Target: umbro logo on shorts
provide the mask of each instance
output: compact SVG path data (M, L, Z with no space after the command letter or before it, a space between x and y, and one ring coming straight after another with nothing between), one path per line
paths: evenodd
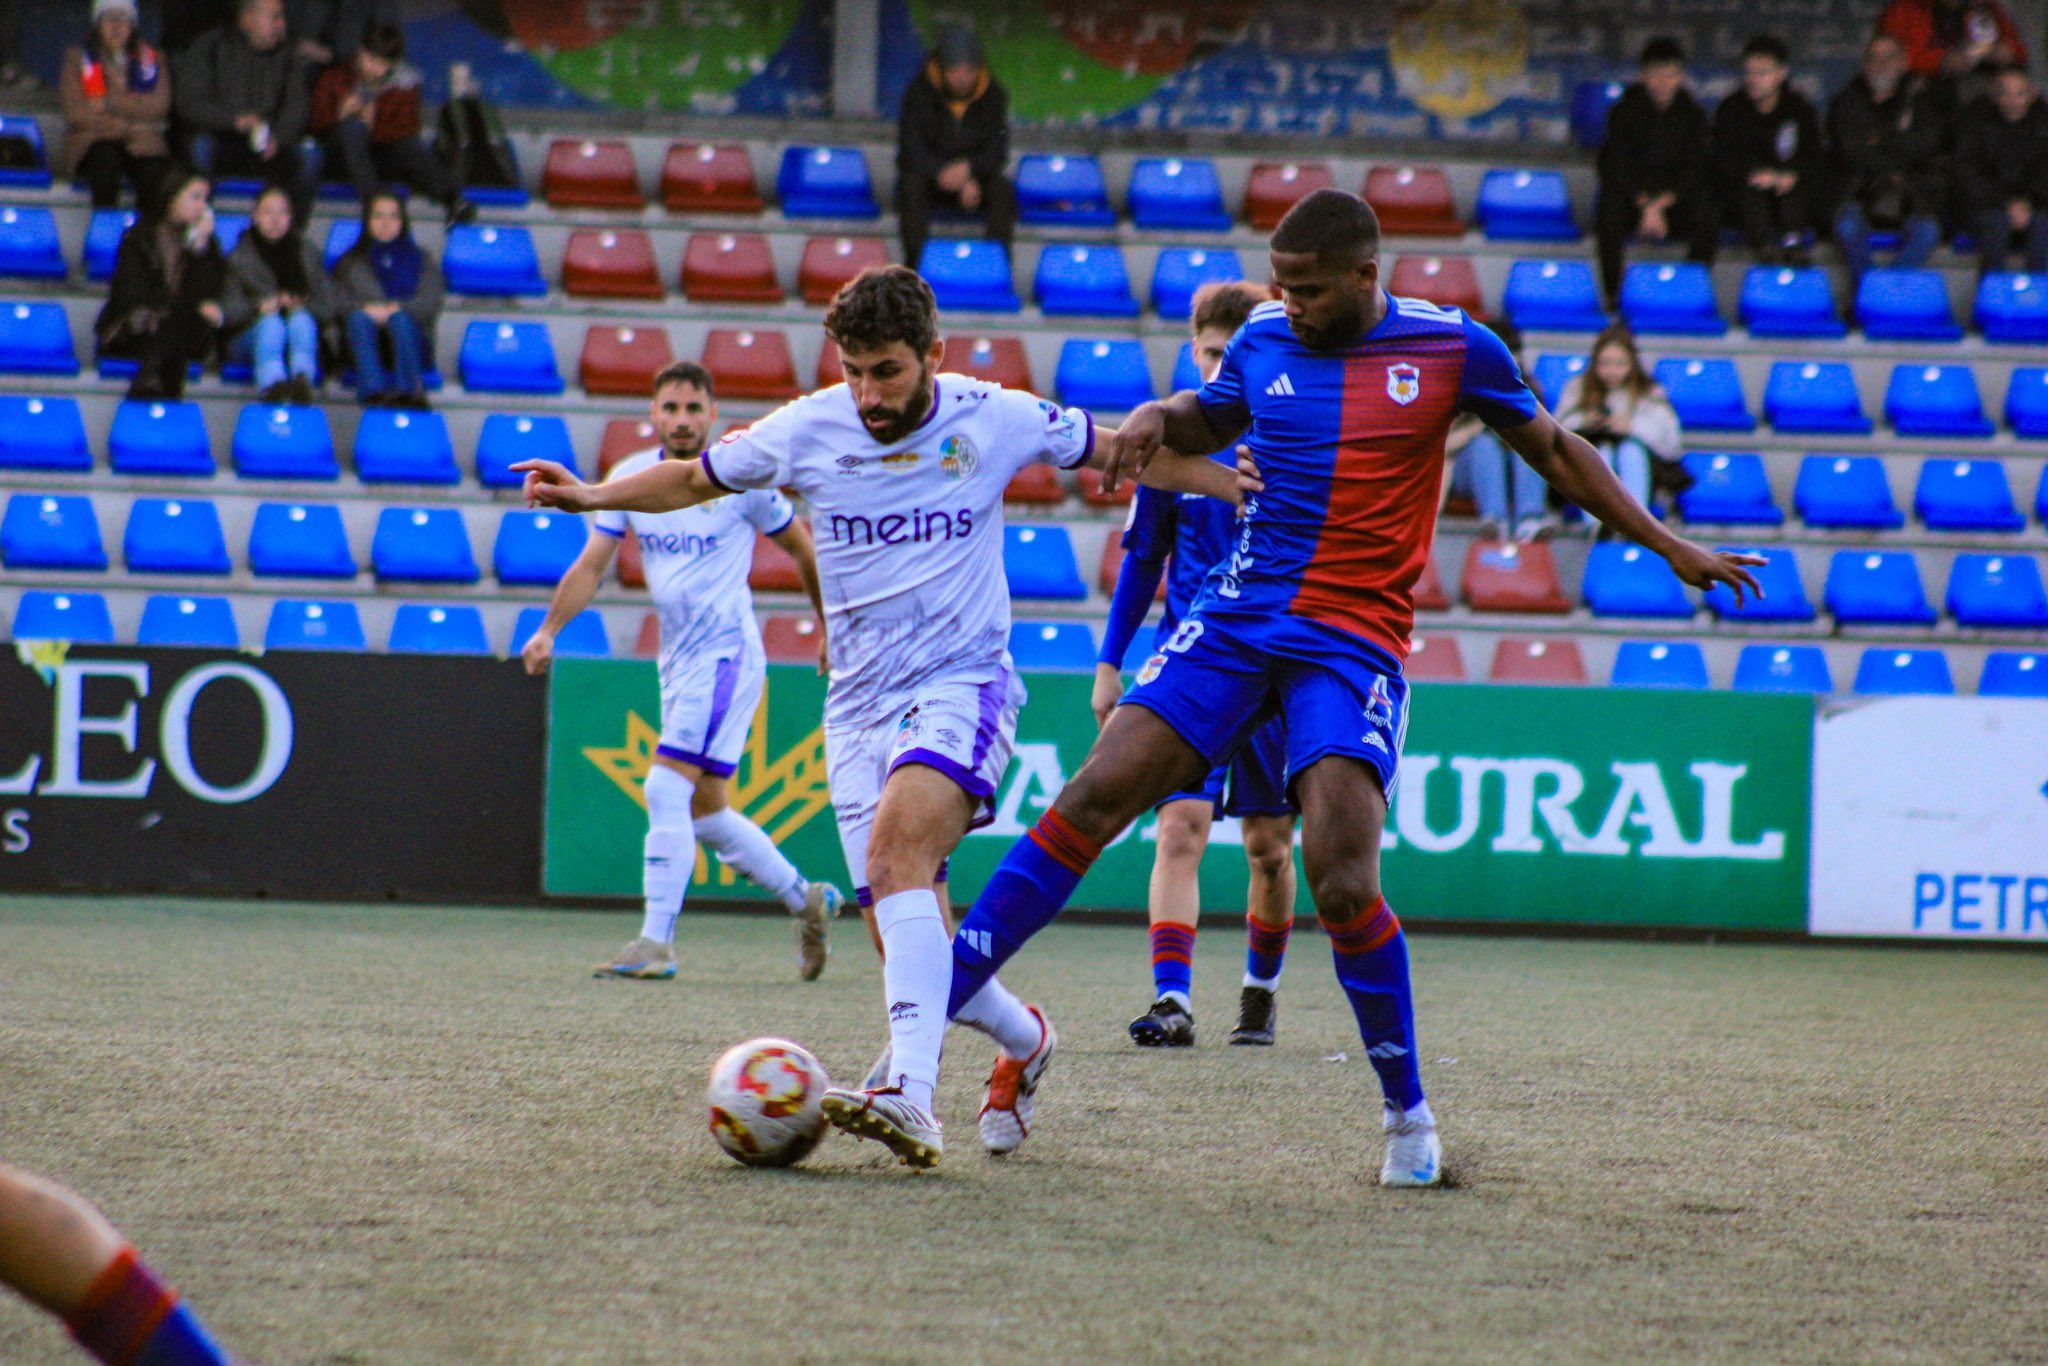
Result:
M1265 392L1272 396L1295 396L1296 392L1289 376L1284 372L1279 378L1267 386Z

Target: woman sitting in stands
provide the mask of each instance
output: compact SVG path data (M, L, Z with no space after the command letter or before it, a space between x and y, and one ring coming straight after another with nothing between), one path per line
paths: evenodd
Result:
M232 337L247 333L253 337L255 378L262 403L312 404L318 375L322 329L340 320L341 302L315 248L304 239L294 219L289 192L275 186L265 189L256 201L250 227L227 258L226 326Z
M427 407L424 379L445 293L436 261L414 241L403 202L394 194L379 191L366 200L359 240L337 261L334 278L346 317L346 329L360 400L364 406Z
M190 166L174 168L162 177L156 198L120 241L107 300L95 326L101 354L138 361L139 368L127 394L133 399L176 399L182 396L188 366L211 355L224 319L223 292L226 265L215 233L208 178Z
M171 99L170 79L165 61L139 34L135 0L93 0L91 27L83 44L64 51L58 94L65 125L66 174L86 180L94 209L116 207L124 178L134 187L138 207L150 199L169 157L166 135Z
M1616 322L1597 336L1588 367L1568 382L1561 394L1557 419L1561 425L1585 438L1599 450L1629 492L1648 507L1655 485L1674 486L1685 481L1679 461L1682 451L1682 435L1678 416L1661 386L1645 371L1630 329Z

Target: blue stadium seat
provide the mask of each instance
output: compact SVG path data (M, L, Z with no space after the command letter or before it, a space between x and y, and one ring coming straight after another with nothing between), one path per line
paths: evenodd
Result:
M46 206L0 206L0 276L37 279L63 279L69 272L62 253L55 217Z
M934 238L925 244L917 269L930 285L941 310L1014 313L1022 308L1013 286L1009 257L1000 243L979 239L956 239Z
M10 495L0 525L0 564L10 569L106 570L108 564L93 503L88 496L21 492Z
M1780 432L1866 434L1872 430L1872 423L1864 414L1852 370L1845 362L1781 361L1771 367L1763 401L1770 424Z
M1035 524L1004 527L1004 569L1012 596L1023 598L1081 600L1087 596L1067 527L1055 524Z
M411 411L371 407L362 412L353 445L353 461L358 478L367 483L457 484L461 477L444 417L439 411Z
M1695 610L1681 582L1661 557L1630 543L1613 541L1594 543L1589 553L1584 576L1583 596L1594 616L1690 618Z
M1581 233L1573 218L1568 187L1562 173L1554 171L1494 169L1484 174L1476 203L1476 215L1488 240L1576 241Z
M1711 686L1707 665L1700 645L1689 641L1669 642L1627 641L1618 646L1610 681L1613 686L1650 688L1705 689Z
M1934 270L1878 268L1867 271L1858 286L1854 305L1856 319L1871 340L1950 342L1961 339L1962 330L1954 315L1942 276Z
M2024 519L2016 508L2003 464L1996 460L1961 460L1938 458L1923 462L1915 491L1915 512L1929 529L1947 531L2018 532L2024 527Z
M0 167L0 189L46 189L53 183L40 123L34 115L0 114L0 137L18 139L27 144L31 155L28 165Z
M1626 84L1620 81L1581 80L1574 86L1570 112L1570 125L1572 140L1581 150L1596 150L1604 140L1609 111L1625 92Z
M1091 155L1033 154L1019 159L1014 183L1022 222L1083 227L1107 227L1117 222L1109 201L1103 172L1099 161Z
M1157 259L1149 290L1152 306L1162 319L1185 321L1191 317L1193 296L1201 287L1212 282L1241 280L1245 278L1241 261L1235 249L1163 248Z
M1826 694L1833 691L1832 677L1825 653L1818 645L1749 644L1743 647L1738 657L1733 683L1735 690Z
M572 470L578 469L573 443L564 419L558 415L493 413L484 419L476 445L475 457L479 481L486 487L518 487L525 476L511 472L510 465L530 459L554 460Z
M2048 652L1992 651L1986 658L1978 689L1979 695L1992 696L2048 698Z
M335 221L331 224L324 239L323 262L331 273L339 259L360 239L361 228L360 219L344 218Z
M1133 293L1122 252L1116 245L1053 243L1041 249L1032 290L1042 311L1049 315L1136 316L1140 310Z
M110 208L94 210L84 240L83 257L88 281L105 282L111 278L121 238L137 218L137 211Z
M145 602L137 634L137 644L144 646L176 646L198 648L239 649L241 642L239 629L229 599L217 596L153 595Z
M1011 626L1009 650L1017 668L1035 670L1091 671L1097 661L1097 646L1090 628L1086 622L1020 622Z
M330 505L263 503L258 506L250 531L247 561L252 572L259 576L353 578L358 569L350 550L340 508Z
M461 511L451 507L427 509L388 507L380 511L371 546L371 565L377 579L430 582L474 583L480 577Z
M1947 611L1964 627L1998 629L2048 629L2048 591L2044 586L2038 562L2030 556L1962 553L1954 561L1946 593Z
M457 294L503 297L539 297L548 292L531 234L525 227L470 224L448 229L443 266L448 290Z
M1142 158L1134 166L1127 195L1134 223L1145 229L1227 232L1231 225L1213 163L1203 158Z
M124 400L117 406L109 433L108 446L112 470L122 475L165 475L209 477L217 472L201 405L193 401Z
M0 396L0 468L89 473L94 464L77 401L69 397L41 396Z
M1136 339L1094 340L1073 338L1063 343L1055 375L1055 389L1062 403L1107 412L1125 412L1155 397L1151 376L1142 343Z
M69 322L63 305L52 302L0 302L0 372L34 374L76 375L80 367L72 342Z
M217 508L210 500L140 497L132 504L124 534L123 559L129 571L139 573L200 574L228 574L232 569Z
M1917 561L1911 551L1884 552L1840 549L1832 556L1824 590L1824 604L1841 625L1932 625L1937 615L1926 599Z
M306 600L280 599L273 606L265 633L265 649L364 651L367 647L359 613L354 602L343 600Z
M1608 321L1590 263L1579 260L1523 260L1512 263L1502 293L1503 312L1522 330L1599 332Z
M556 637L554 653L559 657L609 657L611 653L608 635L602 616L596 609L587 609L567 623ZM544 620L547 608L540 606L533 606L522 609L516 621L509 645L509 654L516 657Z
M1182 343L1177 354L1171 378L1170 386L1173 391L1198 390L1203 383L1199 366L1194 356L1192 342L1188 341Z
M1880 646L1865 650L1860 658L1854 684L1855 693L1873 695L1950 695L1955 691L1948 659L1940 649L1901 650Z
M1966 365L1932 365L1904 364L1895 367L1887 387L1884 411L1901 436L1960 437L1989 437L1995 427L1985 415L1973 371Z
M1750 525L1782 525L1785 516L1773 501L1768 477L1760 455L1753 453L1717 453L1699 452L1686 454L1681 461L1694 480L1693 487L1678 496L1678 510L1687 521Z
M784 217L873 219L880 215L866 158L857 147L790 146L784 152L777 178L777 195Z
M1689 263L1637 263L1626 267L1620 297L1621 312L1635 331L1642 334L1723 335L1728 327L1718 313L1710 270L1705 264Z
M249 404L242 409L234 432L232 454L235 469L242 478L336 480L340 475L327 411L322 407Z
M588 538L582 518L558 512L513 510L503 514L493 547L494 572L500 583L554 586L581 552Z
M15 640L67 640L75 643L110 644L115 640L110 612L105 597L95 592L30 590L23 593L17 606L12 632Z
M1533 375L1541 397L1546 406L1555 411L1560 405L1562 393L1569 381L1584 370L1589 358L1584 355L1565 355L1548 353L1537 356L1533 369Z
M2012 372L2005 399L2005 419L2016 435L2023 438L2048 438L2048 367L2018 367Z
M1666 392L1685 430L1747 432L1755 430L1756 422L1747 407L1739 374L1732 360L1725 358L1689 358L1667 357L1654 364L1654 378Z
M2048 523L2048 466L2044 466L2037 488L2034 505L2035 515L2045 523Z
M1827 274L1817 267L1800 268L1755 266L1745 273L1739 304L1740 316L1752 336L1837 339L1846 335L1846 326L1837 313Z
M482 391L513 393L559 394L565 388L546 323L478 320L471 321L465 329L459 355L459 368L465 388Z
M396 608L387 647L393 653L487 655L491 653L486 628L479 609L472 605L445 605L403 604Z
M2006 343L2035 343L2048 341L2048 278L2024 274L1990 273L1980 279L1974 301L1974 314L1977 325L1988 341Z
M251 220L248 214L215 212L215 236L220 245L224 257L231 254L248 228Z
M1878 457L1811 454L1803 458L1795 484L1794 501L1802 521L1814 528L1898 529L1904 525L1903 515L1896 505L1882 460Z
M1803 589L1795 556L1791 550L1783 547L1746 547L1765 558L1766 564L1750 568L1765 593L1761 599L1746 593L1742 604L1738 607L1730 590L1723 585L1715 585L1706 591L1706 603L1721 619L1740 621L1812 621L1815 612Z

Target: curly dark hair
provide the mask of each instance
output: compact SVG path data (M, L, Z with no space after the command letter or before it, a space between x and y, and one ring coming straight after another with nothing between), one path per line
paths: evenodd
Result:
M899 264L869 268L845 284L833 299L822 325L842 351L871 352L901 341L920 357L927 353L940 337L935 296L927 282L914 271Z

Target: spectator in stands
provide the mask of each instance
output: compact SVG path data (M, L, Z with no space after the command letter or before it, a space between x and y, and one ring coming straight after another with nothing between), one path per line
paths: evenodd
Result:
M1481 537L1495 540L1512 533L1516 540L1527 541L1546 535L1556 522L1548 513L1548 486L1546 481L1471 414L1462 414L1452 425L1446 441L1446 458L1454 462L1445 489L1446 495L1460 494L1472 498L1483 524ZM1523 339L1513 324L1503 319L1487 324L1506 345L1520 366Z
M1711 264L1717 243L1718 221L1712 203L1712 149L1707 115L1687 88L1683 50L1673 38L1655 38L1644 45L1639 60L1640 77L1612 108L1597 162L1599 185L1595 214L1602 285L1609 309L1617 306L1627 240L1633 235L1654 242L1677 239L1686 243L1688 260Z
M225 266L214 228L209 179L192 167L175 167L160 178L157 195L121 239L106 303L96 322L96 337L103 355L137 360L140 368L127 393L133 399L181 398L189 364L210 355L225 316L222 301Z
M248 176L286 187L292 194L295 211L303 220L309 213L319 169L317 151L305 142L309 93L305 69L286 41L282 0L239 0L235 23L199 37L173 62L174 106L186 129L190 158L210 176Z
M1835 193L1840 201L1834 217L1834 237L1852 274L1858 279L1876 263L1869 241L1877 231L1897 233L1900 245L1892 264L1900 269L1924 267L1939 241L1946 191L1942 164L1948 129L1943 109L1909 68L1904 46L1891 34L1879 33L1867 44L1861 69L1830 102L1827 119Z
M140 38L135 0L94 0L91 27L82 45L68 48L63 55L58 93L65 124L65 173L86 180L94 208L112 208L118 203L124 179L134 187L138 206L147 200L168 159L167 124L171 101L170 77L158 52Z
M248 331L253 337L255 379L263 403L311 404L318 375L323 330L340 319L340 299L314 246L305 239L293 215L289 198L280 188L270 186L257 199L249 228L226 259L225 330L230 340Z
M1895 37L1904 49L1912 74L1934 84L1937 95L1952 106L1975 99L1994 68L2027 63L2027 50L2015 24L1999 0L1891 0L1879 18L1877 32Z
M2020 246L2028 272L2048 271L2048 174L2048 112L2029 73L2022 67L2005 67L1991 77L1988 94L1975 101L1962 115L1954 158L1962 205L1975 242L1982 272L2002 272L2012 246Z
M1648 507L1663 464L1674 468L1662 480L1681 477L1682 435L1677 415L1665 393L1645 369L1632 334L1624 324L1612 324L1596 338L1587 368L1568 382L1560 396L1558 422L1594 444L1631 494Z
M1722 100L1713 117L1713 136L1722 197L1757 260L1772 264L1806 264L1808 244L1817 224L1822 145L1819 115L1809 99L1788 85L1788 50L1776 36L1762 35L1751 38L1742 52L1742 86Z
M366 198L385 180L401 181L443 205L451 224L474 220L477 209L462 195L462 186L448 167L430 153L421 138L420 75L403 61L403 31L394 25L378 25L368 33L351 61L329 68L314 86L310 127L322 139L328 155L344 167L359 196Z
M400 22L396 0L286 0L287 30L296 53L316 69L351 61L373 26Z
M445 293L436 261L414 241L403 201L389 191L376 191L365 200L361 232L356 243L337 261L334 278L346 316L346 334L355 370L359 398L364 406L427 408L424 379Z
M916 270L927 239L933 202L939 200L983 216L986 236L1010 249L1017 215L1015 187L1005 173L1009 154L1008 92L990 73L977 40L962 29L947 27L920 76L907 88L900 117L897 198L906 263Z

